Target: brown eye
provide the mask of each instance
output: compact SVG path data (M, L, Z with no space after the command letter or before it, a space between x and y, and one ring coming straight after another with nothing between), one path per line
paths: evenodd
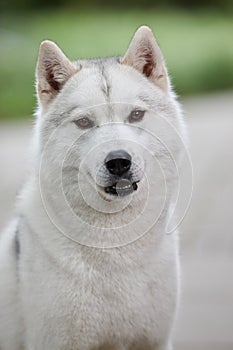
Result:
M130 123L140 121L143 117L145 113L145 111L137 110L133 110L135 111L132 111L129 117L129 122L132 122Z
M83 129L90 128L93 126L93 122L89 119L85 117L84 117L82 118L81 118L75 121L75 123L78 127Z

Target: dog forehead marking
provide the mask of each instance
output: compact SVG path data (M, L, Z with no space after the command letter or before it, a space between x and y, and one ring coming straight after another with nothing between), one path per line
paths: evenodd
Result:
M101 77L102 83L101 88L102 92L106 95L107 99L108 100L109 100L110 94L110 90L111 88L108 76L107 75L106 71L104 66L102 66L101 71Z

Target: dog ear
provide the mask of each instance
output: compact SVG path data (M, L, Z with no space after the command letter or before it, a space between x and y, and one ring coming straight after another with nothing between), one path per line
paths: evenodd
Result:
M51 41L47 40L42 42L40 46L38 59L36 73L36 81L38 99L44 107L52 100L61 89L66 82L71 76L77 72L77 67L70 61L56 44Z
M127 51L121 62L124 64L134 67L136 69L144 75L151 81L162 89L162 90L167 91L169 87L169 83L167 71L162 53L150 28L146 26L141 26L136 32L132 40L131 41Z

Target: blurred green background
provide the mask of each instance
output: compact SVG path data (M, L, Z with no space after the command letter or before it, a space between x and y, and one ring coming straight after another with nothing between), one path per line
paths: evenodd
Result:
M43 39L50 39L58 43L67 55L72 59L104 56L123 55L136 28L143 24L147 24L152 28L163 51L174 86L179 95L196 94L206 92L233 88L233 0L198 0L194 1L176 0L165 0L161 2L153 0L139 1L135 0L112 2L105 0L94 1L54 0L7 0L1 2L0 29L1 52L0 57L0 119L25 118L31 115L36 105L34 82L34 74L39 44Z

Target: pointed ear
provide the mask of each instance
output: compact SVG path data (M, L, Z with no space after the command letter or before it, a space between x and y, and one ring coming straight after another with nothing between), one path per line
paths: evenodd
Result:
M133 38L125 55L122 60L122 63L133 67L144 75L155 84L165 91L167 91L169 87L169 83L167 71L162 53L150 28L146 26L141 26L135 33Z
M77 69L54 42L46 40L41 43L39 51L36 74L36 78L37 92L38 98L41 103L44 107L52 100L61 89L62 87L71 76L77 72Z

